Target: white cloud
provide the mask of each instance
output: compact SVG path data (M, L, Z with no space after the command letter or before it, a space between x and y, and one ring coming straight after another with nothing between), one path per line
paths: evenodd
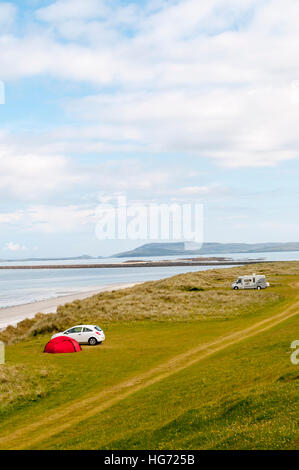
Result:
M63 153L80 153L84 154L116 151L117 145L112 141L115 133L119 127L109 129L111 141L99 141L92 136L100 130L98 125L96 128L64 128L42 135L21 135L16 138L13 134L0 132L0 194L5 195L6 199L16 198L26 201L30 200L35 201L57 196L73 189L78 192L82 190L86 192L137 190L153 190L174 180L177 175L165 168L156 169L139 158L121 158L117 157L93 160L88 162L83 159L75 160L69 157L64 156ZM120 144L134 137L129 128L120 130L120 141L118 150L124 152ZM135 147L127 142L127 147L135 151ZM105 131L101 130L104 137Z
M253 0L212 0L204 3L197 0L160 1L142 6L137 2L124 6L119 2L112 3L99 0L58 0L48 6L37 10L36 17L41 23L23 36L0 35L0 69L4 80L42 75L63 79L113 87L113 93L102 92L68 104L68 111L78 119L89 121L65 132L64 128L53 133L54 139L45 139L53 151L101 153L106 152L181 152L212 159L222 165L234 167L253 167L272 166L297 157L298 141L296 125L299 117L298 91L291 86L299 77L299 65L296 59L299 48L299 34L296 19L299 12L298 2L285 0L283 10L279 0L260 2Z
M30 207L27 211L27 215L29 224L29 228L35 231L45 233L60 233L71 232L83 229L85 226L96 222L95 208L88 206L75 206L77 205L61 206L40 205Z
M19 230L46 234L65 233L69 233L82 230L87 226L96 223L96 207L89 205L63 205L65 206L41 205L32 205L23 210L10 213L4 213L0 214L0 222L13 224L14 222L18 223ZM15 251L26 248L21 245L10 242L5 245L7 250Z
M16 252L17 251L23 251L27 249L28 248L24 245L22 245L17 243L11 242L9 242L5 244L4 250Z
M126 131L127 140L137 152L143 144L147 151L160 152L189 152L196 155L213 159L223 165L238 167L273 166L282 161L298 157L297 123L299 118L299 106L297 102L297 90L288 83L286 87L266 87L254 89L237 89L228 91L224 89L212 90L202 92L162 91L147 93L124 93L113 96L99 95L72 102L71 109L85 120L104 120L100 117L105 115L105 125L98 129L93 126L89 129L90 135L109 144L114 139L115 144ZM88 128L84 128L81 135L88 135ZM77 129L77 136L81 131Z
M279 23L278 17L269 24L265 20L262 32L259 26L259 7L255 11L255 21L242 29L243 16L249 15L250 10L257 3L253 0L243 1L240 7L238 0L201 2L194 0L182 0L176 4L163 2L164 7L156 12L149 14L147 9L137 8L134 4L124 7L115 5L108 9L101 21L97 20L98 11L103 2L95 1L81 2L74 0L56 2L47 7L37 11L38 16L42 15L55 24L60 19L64 21L59 27L59 34L63 34L65 26L67 36L74 41L61 43L53 31L47 27L38 31L38 36L30 35L20 38L9 36L3 36L0 52L0 60L6 67L1 67L5 76L23 76L47 73L74 80L84 80L94 83L107 83L112 82L141 87L148 86L156 88L166 87L177 83L185 87L191 84L200 86L204 83L245 83L253 79L269 79L274 66L279 77L284 71L277 68L277 59L282 60L288 65L297 68L294 63L291 49L295 49L299 38L293 30L278 36L270 33ZM133 34L129 35L120 28L121 23L127 21L133 29ZM267 12L277 8L277 2L273 0L267 2ZM293 2L286 0L284 11L294 10ZM103 28L111 43L104 41ZM87 42L81 42L85 31ZM79 33L77 39L75 31L78 27ZM209 29L217 31L212 35ZM279 54L273 52L276 47ZM218 25L215 30L214 22ZM92 44L87 43L92 39ZM72 25L72 21L78 21Z
M213 198L217 198L222 197L226 195L230 192L228 188L221 185L213 184L214 185L194 186L189 186L180 188L177 190L177 194L183 196L187 196L201 198L201 197L206 198L206 197Z
M13 212L0 213L0 224L14 224L19 222L24 216L24 212L20 210L19 211Z
M4 2L0 4L0 27L2 32L6 31L8 29L13 25L16 15L17 11L16 7L12 4L7 2Z
M21 143L12 143L10 136L2 134L0 138L0 192L5 193L6 197L11 196L15 196L23 199L40 198L54 191L60 192L81 181L82 177L79 173L75 174L70 162L66 157L58 155L48 155L41 153L33 153L25 151Z
M154 191L172 182L177 175L175 175L168 170L159 168L160 169L149 168L141 164L139 160L129 159L127 160L112 160L104 163L91 166L85 168L90 182L92 182L98 191L104 190L109 191L149 190Z
M107 4L104 0L59 0L46 7L41 8L36 11L36 17L41 20L48 22L55 22L53 23L64 21L70 19L87 19L97 17L105 17L108 13L110 9Z

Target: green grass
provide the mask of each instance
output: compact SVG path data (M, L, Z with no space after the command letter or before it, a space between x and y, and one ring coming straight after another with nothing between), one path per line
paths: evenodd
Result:
M0 367L0 438L44 417L53 415L58 407L97 393L145 372L196 346L242 329L282 311L298 297L299 263L276 263L262 267L271 281L271 288L264 291L231 292L229 285L241 268L187 274L114 293L107 293L62 307L57 315L39 316L3 333L1 337L12 344L6 347L6 364ZM245 340L137 392L105 410L31 446L33 448L70 449L143 449L198 449L213 448L217 449L252 448L283 449L296 447L296 420L298 416L298 385L299 369L290 362L290 344L298 335L298 317L293 317L268 331ZM77 354L49 355L42 352L51 332L91 318L105 329L107 341L99 347L83 347L83 351Z
M56 436L45 444L45 448L136 449L280 449L292 447L298 425L298 391L299 373L289 361L289 339L295 324L291 322L282 328L277 328L263 337L258 337L242 344L171 377L134 395L100 415L86 421L68 431Z

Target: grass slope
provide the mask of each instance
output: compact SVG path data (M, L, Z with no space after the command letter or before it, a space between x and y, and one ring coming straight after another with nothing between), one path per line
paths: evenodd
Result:
M212 342L278 314L298 302L299 263L273 263L266 266L256 266L253 270L267 272L272 287L265 291L231 292L229 285L239 272L248 272L248 267L192 273L142 285L125 291L105 293L60 308L57 315L40 315L2 333L2 339L12 343L7 349L7 363L0 367L0 448L105 448L109 449L154 448L224 448L296 448L296 421L298 414L298 367L290 363L290 342L298 337L298 317L294 316L267 331L242 341L189 366L176 371L158 381L140 388L98 412L108 390L112 398L119 393L119 384L140 379L151 370L155 370L182 354L188 355L190 350ZM82 353L66 355L46 355L41 352L50 332L87 320L103 325L107 334L107 342L96 348L84 347ZM63 430L59 425L68 419L71 425ZM64 418L64 410L73 406L73 412ZM37 423L37 427L31 429L32 423Z

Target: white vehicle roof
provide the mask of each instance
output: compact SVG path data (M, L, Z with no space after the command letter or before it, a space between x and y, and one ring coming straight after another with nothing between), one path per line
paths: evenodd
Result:
M98 325L89 325L85 324L83 325L75 325L71 327L67 328L68 329L80 327L84 327L93 328Z
M264 279L265 275L257 274L251 274L253 275L249 275L239 276L239 278L246 278L259 277L263 277Z

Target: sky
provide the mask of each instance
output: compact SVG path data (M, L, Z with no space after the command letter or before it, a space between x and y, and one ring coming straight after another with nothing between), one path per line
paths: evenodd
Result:
M298 202L299 154L299 60L298 0L280 0L61 0L54 1L16 0L0 4L0 258L53 257L87 254L104 256L135 247L149 240L101 240L96 235L98 206L121 195L131 204L204 204L204 242L283 242L299 240Z

